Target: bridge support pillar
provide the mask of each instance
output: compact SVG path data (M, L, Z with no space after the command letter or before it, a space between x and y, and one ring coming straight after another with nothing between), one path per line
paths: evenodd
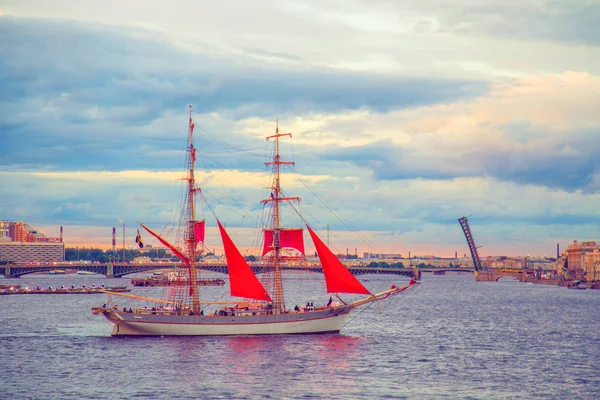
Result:
M501 278L506 278L504 277L512 278L516 279L522 282L524 282L526 278L526 274L522 272L502 272L497 270L493 270L482 271L478 271L475 273L476 281L479 282L492 282L497 281Z
M476 271L475 273L475 277L477 282L486 282L495 281L495 277L492 271Z
M412 270L412 278L413 278L417 280L421 280L421 271L417 268L419 267L413 267Z
M12 278L10 279L20 278L20 275L13 275L11 274L11 270L10 266L7 265L5 268L5 278Z
M113 264L109 264L108 263L107 268L106 278L114 278L114 268Z

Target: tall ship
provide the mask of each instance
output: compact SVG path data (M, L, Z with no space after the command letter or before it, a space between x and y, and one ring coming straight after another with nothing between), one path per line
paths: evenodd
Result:
M190 105L187 156L186 196L183 206L183 251L144 224L140 224L142 228L173 252L181 261L182 267L177 269L177 284L170 286L162 298L157 298L106 291L110 299L104 306L91 308L94 314L101 315L113 324L112 336L141 335L145 336L215 335L299 334L304 333L339 333L354 309L409 291L419 284L412 278L407 286L392 286L387 290L374 294L362 284L335 255L294 207L301 198L287 196L280 186L281 166L295 164L280 158L280 139L292 134L279 132L278 123L274 134L266 137L274 145L272 158L265 163L272 173L268 195L262 202L266 217L262 232L262 273L259 279L231 238L224 225L211 209L222 240L227 266L232 301L210 301L204 299L196 282L201 265L200 258L205 248L205 220L197 218L197 196L202 197L201 208L205 204L210 207L195 179L196 150L194 146L192 110ZM325 291L331 295L327 305L315 306L309 302L305 306L290 308L286 306L283 282L288 250L292 249L304 257L304 228L314 244L325 280ZM305 227L287 228L282 227L281 214L284 205L289 205L299 217ZM112 296L123 296L148 305L142 307L111 307ZM360 299L346 302L342 299L341 294L362 295Z

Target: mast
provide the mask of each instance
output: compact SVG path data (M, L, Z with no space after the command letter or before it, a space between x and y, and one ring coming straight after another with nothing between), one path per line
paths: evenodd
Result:
M186 254L190 262L189 267L189 289L192 300L192 311L196 314L200 314L200 304L197 283L196 250L195 233L195 192L201 190L195 186L194 168L195 166L196 151L193 144L193 134L194 124L192 120L192 107L190 104L189 109L189 162L188 187L187 228L185 236L186 248Z
M271 198L263 200L264 205L268 202L273 202L272 222L273 236L273 244L274 256L272 257L275 278L274 280L273 307L273 313L281 313L285 312L281 267L281 256L280 233L281 228L280 219L280 208L279 203L283 201L300 200L300 197L281 197L280 176L280 171L281 165L294 165L294 162L285 161L281 161L279 151L279 138L286 136L292 137L291 133L279 133L278 124L278 118L276 121L276 130L274 135L267 136L266 140L275 138L275 154L273 160L265 163L266 166L274 165L274 177L273 184L271 188Z

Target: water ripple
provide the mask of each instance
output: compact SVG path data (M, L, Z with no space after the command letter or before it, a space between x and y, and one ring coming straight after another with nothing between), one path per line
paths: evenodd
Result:
M101 318L91 315L90 308L103 302L103 296L0 296L0 347L2 351L0 398L5 399L199 399L504 399L600 399L600 368L597 362L600 355L600 291L573 291L541 285L526 285L513 282L475 283L472 276L425 276L423 285L409 296L396 298L384 304L384 313L379 314L373 306L345 327L340 335L300 335L282 336L113 338L108 336L112 326ZM320 286L299 279L285 285L294 302L326 302L329 297L320 293ZM388 277L373 276L368 283L374 289L389 287ZM95 277L97 285L112 281Z

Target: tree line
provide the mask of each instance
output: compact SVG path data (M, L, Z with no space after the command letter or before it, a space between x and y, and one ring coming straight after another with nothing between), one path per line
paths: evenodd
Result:
M134 250L130 249L118 250L114 254L112 250L104 250L96 248L65 248L65 261L88 261L105 263L113 261L116 262L131 262L137 257L150 257L151 259L166 258L177 260L172 254L165 249L149 249L142 252L136 249Z
M367 265L371 268L404 268L404 264L401 262L390 263L386 262L372 262Z
M170 259L174 261L178 261L178 259L165 249L150 249L142 251L135 249L118 250L114 254L112 250L104 250L96 248L65 248L65 261L87 261L104 263L113 261L116 262L131 262L137 257L149 257L153 260L158 259ZM385 262L377 262L373 261L367 265L372 268L404 268L403 262L395 262L391 263ZM258 260L255 256L250 255L245 257L246 261L253 262ZM421 263L417 266L420 268L431 268L433 265Z

